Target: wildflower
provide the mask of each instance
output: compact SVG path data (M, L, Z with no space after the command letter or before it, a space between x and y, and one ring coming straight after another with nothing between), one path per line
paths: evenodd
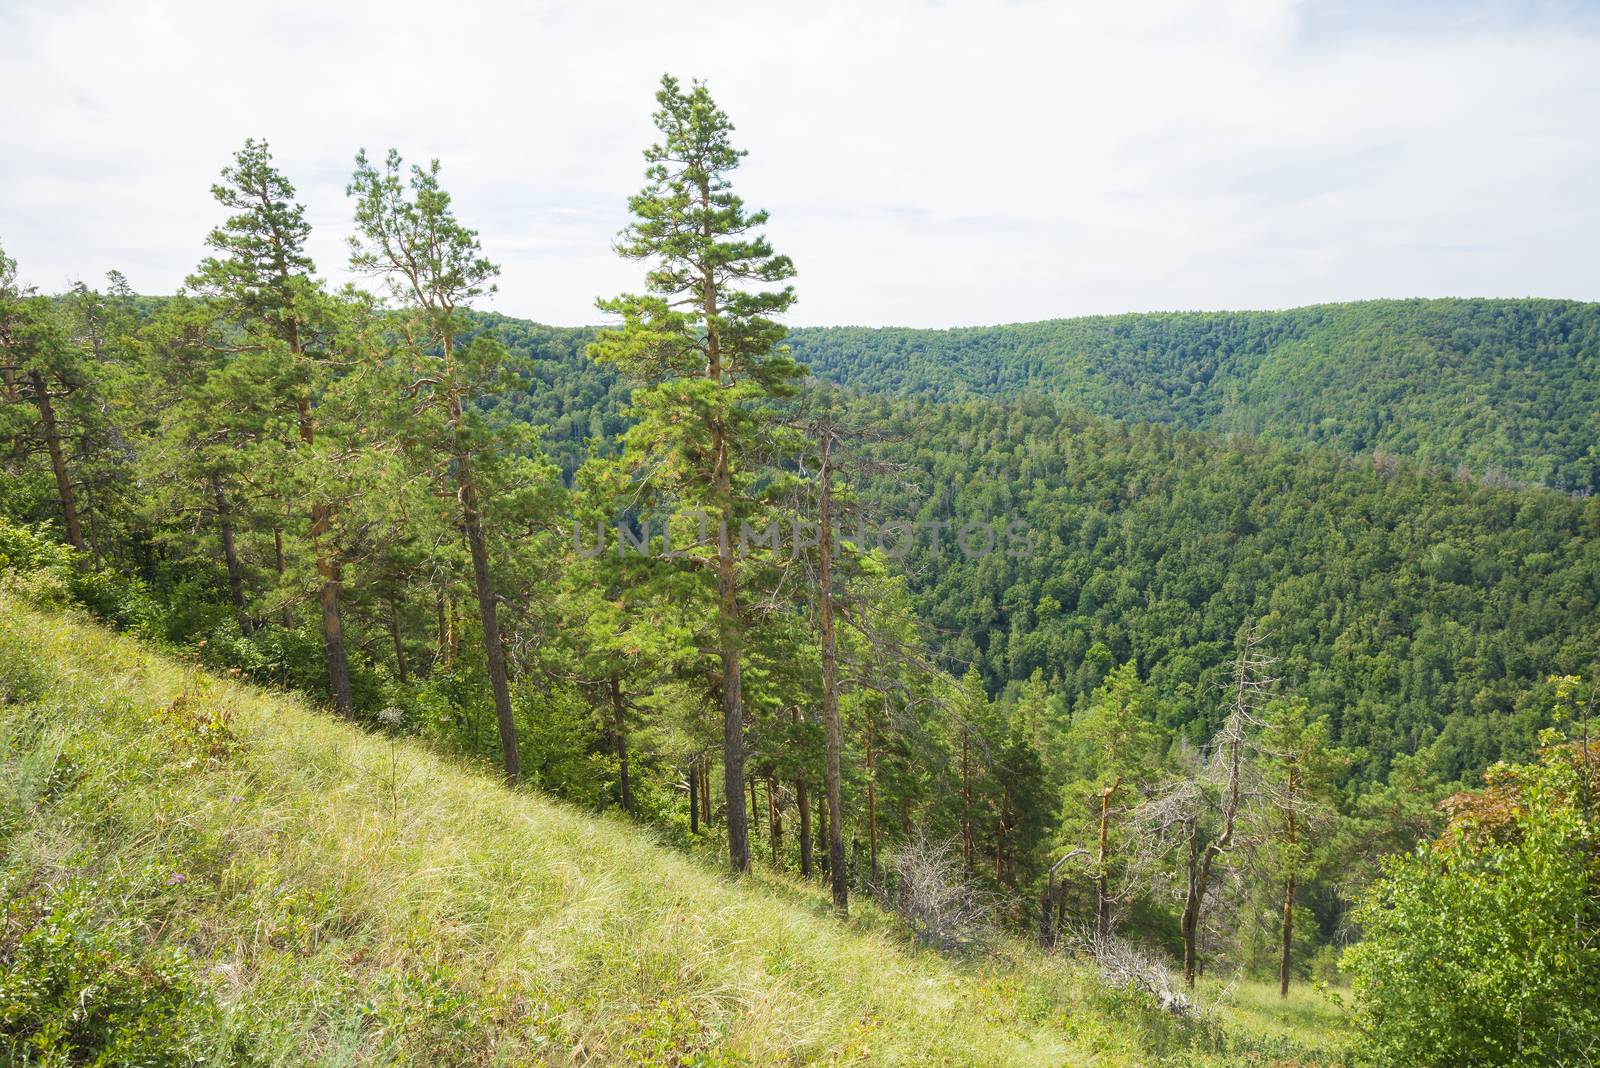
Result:
M187 875L181 872L174 871L170 873L165 881L167 886L173 886L182 884L187 881Z
M402 725L404 720L404 711L395 706L389 706L379 712L376 717L383 723L392 727L398 727Z

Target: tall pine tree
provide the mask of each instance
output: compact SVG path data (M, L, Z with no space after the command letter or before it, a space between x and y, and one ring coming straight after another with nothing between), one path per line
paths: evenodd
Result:
M653 118L662 140L645 151L647 185L629 201L634 219L621 234L616 248L624 258L647 261L646 292L600 301L600 309L622 316L621 328L601 332L590 353L618 367L636 383L632 401L636 424L625 440L627 453L654 488L706 513L717 542L709 562L718 586L716 654L719 661L730 863L736 873L750 868L747 815L744 807L745 751L741 647L745 625L734 542L741 517L749 514L749 489L764 431L772 425L766 402L788 393L801 371L780 344L786 330L772 319L793 304L793 265L759 234L767 213L747 211L729 178L745 154L731 145L732 124L701 83L687 89L666 75L656 96L659 107Z
M493 462L485 431L473 402L496 387L507 359L503 346L483 335L466 343L468 302L493 292L498 268L483 255L476 232L461 225L452 209L450 195L439 185L437 160L426 168L413 165L404 177L399 154L391 149L381 169L360 152L349 192L355 199L359 236L351 238L353 268L383 278L406 312L397 323L410 379L409 392L423 427L438 419L437 449L446 459L472 568L488 675L495 707L505 776L513 784L521 779L521 762L495 591L484 528L484 487L476 472L480 463Z
M211 191L217 202L234 213L210 233L206 244L216 254L203 260L189 282L197 291L220 302L224 313L258 344L274 347L284 366L278 376L281 403L292 410L301 449L312 450L316 444L319 420L315 408L319 378L325 374L331 311L304 245L311 232L292 184L274 165L267 143L247 140ZM336 710L348 717L354 712L341 606L342 567L331 540L332 505L316 493L308 505L309 535L317 571L322 636L331 694Z

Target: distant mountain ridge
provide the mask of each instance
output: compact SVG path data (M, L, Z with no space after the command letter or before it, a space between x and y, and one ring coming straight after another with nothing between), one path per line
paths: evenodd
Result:
M1356 452L1389 451L1445 467L1464 466L1475 475L1586 493L1600 491L1600 304L1546 299L1416 299L1318 305L1284 311L1142 313L947 330L839 327L795 329L788 338L796 356L820 377L851 388L939 400L1043 394L1121 421L1162 423Z

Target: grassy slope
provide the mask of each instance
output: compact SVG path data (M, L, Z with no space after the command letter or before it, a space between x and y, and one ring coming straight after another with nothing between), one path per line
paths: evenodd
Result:
M593 818L529 793L515 793L420 746L362 733L309 709L298 699L208 675L89 623L25 607L0 593L0 883L7 894L81 875L106 888L104 907L140 924L141 941L184 948L266 1058L277 1063L830 1063L1087 1064L1202 1063L1201 1045L1228 1063L1241 1063L1240 1034L1273 1032L1232 1015L1234 1037L1170 1024L1084 982L1068 963L1012 946L985 964L958 965L902 945L888 925L867 916L844 928L829 919L817 892L769 875L737 885L620 821ZM1242 1039L1259 1056L1275 1043Z

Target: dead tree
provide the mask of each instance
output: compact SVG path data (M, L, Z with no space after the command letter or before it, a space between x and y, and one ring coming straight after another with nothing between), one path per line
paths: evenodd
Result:
M1261 711L1279 680L1268 674L1275 661L1262 651L1260 629L1252 623L1242 632L1223 723L1208 744L1194 770L1141 807L1136 815L1154 851L1177 849L1181 854L1182 911L1180 917L1184 982L1192 988L1198 972L1198 939L1205 908L1217 873L1217 864L1245 846L1240 834L1242 812L1260 792L1255 761L1258 733L1263 725Z

